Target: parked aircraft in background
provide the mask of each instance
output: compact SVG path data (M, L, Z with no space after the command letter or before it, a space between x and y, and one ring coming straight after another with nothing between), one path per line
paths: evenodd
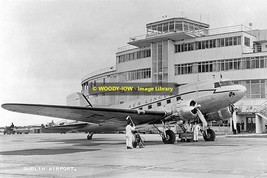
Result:
M6 126L3 132L3 133L8 135L11 134L16 134L14 133L20 134L25 133L23 134L28 134L30 131L30 129L25 127L20 127L14 126L13 122L11 125L12 126Z
M246 88L242 85L233 84L230 80L217 80L213 79L211 80L201 81L179 86L179 93L175 95L171 95L145 96L140 99L107 108L103 107L93 107L83 94L77 92L77 95L84 103L87 102L88 106L68 106L50 105L28 104L21 104L11 103L3 104L1 108L16 112L68 119L83 122L84 126L83 128L90 132L91 134L112 131L125 131L126 119L129 115L135 124L135 125L150 124L154 125L159 132L164 143L171 144L175 142L175 134L170 128L170 124L174 122L189 121L200 119L203 126L203 136L206 141L215 141L215 133L212 129L208 127L207 121L228 119L236 114L233 108L233 104L240 100L246 93ZM157 124L162 124L162 130L158 129ZM233 116L234 126L235 126L236 118Z

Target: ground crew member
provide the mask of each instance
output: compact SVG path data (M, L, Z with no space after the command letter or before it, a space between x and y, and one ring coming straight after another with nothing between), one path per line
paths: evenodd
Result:
M200 126L195 122L195 123L192 129L193 131L193 140L194 142L198 142L198 135L200 130Z
M189 120L188 119L188 123L186 125L186 133L190 133L192 129L192 127Z
M127 149L132 149L132 145L133 135L132 131L136 130L135 129L135 125L133 124L131 119L129 118L127 119L126 134L126 143ZM129 115L128 117L130 117Z

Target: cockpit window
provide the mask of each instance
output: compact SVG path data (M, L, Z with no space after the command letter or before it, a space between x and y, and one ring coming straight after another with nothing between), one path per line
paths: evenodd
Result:
M216 82L214 83L214 87L217 88L223 86L227 86L235 84L232 82L234 81L219 81L221 82Z

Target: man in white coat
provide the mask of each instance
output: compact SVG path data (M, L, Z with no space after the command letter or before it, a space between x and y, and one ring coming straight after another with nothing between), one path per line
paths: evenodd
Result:
M136 130L135 129L135 126L132 122L130 118L129 117L131 116L126 117L129 118L126 120L128 120L126 128L126 143L127 149L132 149L132 145L133 135L132 131Z
M200 130L200 126L195 122L195 123L192 129L193 131L193 140L194 142L198 142L198 135Z

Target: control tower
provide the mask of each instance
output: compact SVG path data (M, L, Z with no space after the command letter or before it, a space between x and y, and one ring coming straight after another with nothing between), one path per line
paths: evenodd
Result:
M208 33L209 24L204 23L192 20L185 18L173 18L169 19L153 22L146 25L146 29L147 31L146 35L130 38L130 42L128 44L141 48L142 47L148 47L152 44L150 43L155 43L170 40L177 41L181 41L189 39L204 35L207 35Z
M173 75L174 77L174 71L169 69L173 67L174 63L168 60L171 58L173 58L174 50L173 51L174 42L180 41L184 41L198 37L208 34L209 25L204 23L192 20L185 18L173 18L154 22L146 24L146 31L147 31L146 35L130 38L130 42L127 43L134 46L140 48L144 48L148 47L151 49L152 65L152 82L160 83L163 82L170 82L174 80Z

